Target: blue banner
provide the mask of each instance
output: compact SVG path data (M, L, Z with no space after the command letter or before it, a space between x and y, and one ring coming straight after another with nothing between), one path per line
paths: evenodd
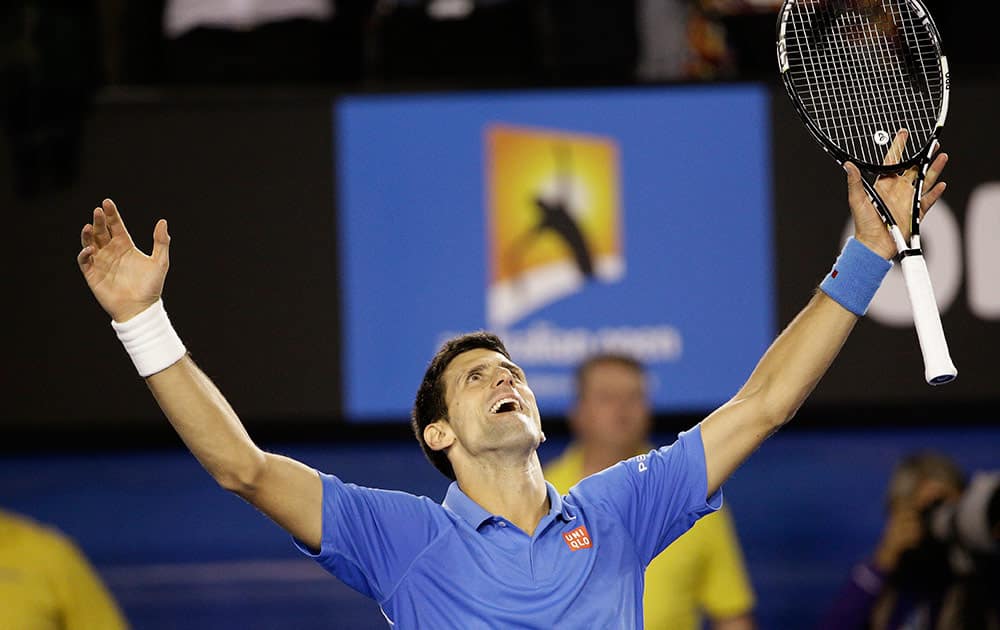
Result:
M730 397L744 381L775 334L775 315L768 97L761 85L349 97L335 105L336 160L343 282L345 413L353 421L404 419L428 361L444 338L483 327L499 333L526 374L544 413L563 413L572 397L572 369L585 357L599 351L631 352L648 366L653 399L658 412L708 410Z

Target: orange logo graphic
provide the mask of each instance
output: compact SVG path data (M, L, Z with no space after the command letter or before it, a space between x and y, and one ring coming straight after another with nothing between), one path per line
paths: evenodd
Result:
M530 129L496 124L486 128L487 176L487 319L491 328L505 328L536 310L579 291L588 281L614 282L624 277L625 261L622 246L622 210L619 176L619 149L613 138L549 130Z
M564 540L571 550L575 551L592 547L592 542L588 532L585 526L581 526L569 532L563 533Z

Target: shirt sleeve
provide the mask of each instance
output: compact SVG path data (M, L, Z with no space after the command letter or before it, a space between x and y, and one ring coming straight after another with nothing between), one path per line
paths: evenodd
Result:
M580 482L570 492L580 503L598 506L616 515L630 534L642 562L647 564L673 541L689 529L700 517L719 509L723 502L721 489L707 498L707 474L700 425L681 433L675 443L619 463Z
M46 568L58 600L64 628L68 630L85 630L97 628L112 630L125 630L128 624L114 599L86 557L74 543L60 535L55 535L43 559L50 564Z
M842 587L836 598L818 626L819 630L862 630L868 628L873 609L883 589L885 576L870 562L862 562L853 567L850 577Z
M302 553L317 560L319 564L350 587L380 602L392 592L414 559L442 531L444 516L437 514L441 507L426 498L402 492L373 489L345 483L334 476L320 473L323 488L322 535L319 553L312 552L299 541L294 542Z
M727 509L723 509L699 522L698 527L703 529L705 559L704 576L700 585L698 597L701 606L711 619L725 619L740 616L751 612L755 603L754 595L743 559L733 522Z

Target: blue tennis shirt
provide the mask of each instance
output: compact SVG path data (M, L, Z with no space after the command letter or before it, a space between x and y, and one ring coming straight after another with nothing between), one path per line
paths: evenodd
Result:
M644 573L647 564L700 517L721 507L721 489L708 499L705 457L699 427L694 427L673 444L627 460L582 480L562 498L548 483L549 511L530 536L502 517L490 513L469 498L452 482L443 504L405 493L360 487L323 473L322 547L317 555L298 547L350 587L376 600L389 622L399 628L641 628Z

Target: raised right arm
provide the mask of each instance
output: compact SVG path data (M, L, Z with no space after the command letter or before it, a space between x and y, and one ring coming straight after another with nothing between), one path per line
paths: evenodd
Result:
M171 364L147 376L146 382L169 421L187 446L203 466L221 486L241 496L310 548L318 549L321 541L322 487L318 472L290 458L264 452L253 443L235 412L218 389L188 356L184 355ZM161 219L155 226L153 256L147 256L136 248L113 202L107 198L93 213L93 222L84 226L81 235L82 249L78 256L78 263L89 286L103 308L118 324L126 323L158 302L169 265L169 238L166 222Z
M254 444L234 411L219 390L190 357L186 356L172 366L147 378L146 382L169 421L189 449L203 466L222 487L244 498L313 550L320 549L322 486L317 471L293 459L263 451Z

